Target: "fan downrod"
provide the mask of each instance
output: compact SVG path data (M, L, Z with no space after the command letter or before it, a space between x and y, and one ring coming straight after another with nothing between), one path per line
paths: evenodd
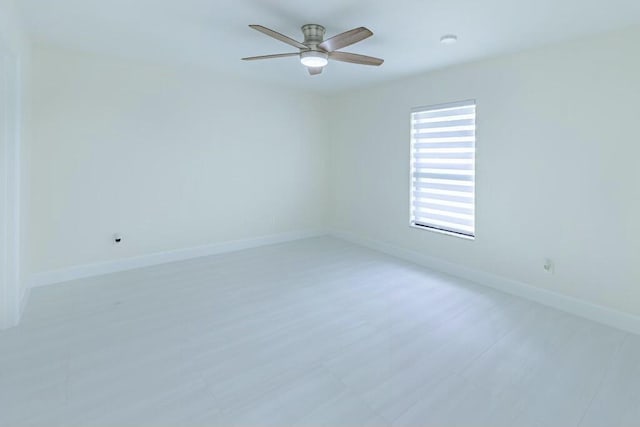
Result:
M306 24L301 27L304 37L304 41L303 43L311 49L316 49L317 45L323 42L326 30L323 26L316 24Z

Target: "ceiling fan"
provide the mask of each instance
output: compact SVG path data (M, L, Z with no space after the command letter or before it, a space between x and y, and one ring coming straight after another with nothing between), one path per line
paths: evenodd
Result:
M301 27L304 37L304 41L300 42L275 31L260 25L248 25L252 28L267 35L299 49L299 52L268 55L241 58L246 61L298 56L301 62L308 70L311 75L318 75L328 63L329 59L357 64L377 66L381 65L384 61L383 59L357 54L338 51L338 50L361 41L373 35L369 29L361 27L344 32L324 41L325 29L322 25L308 24Z

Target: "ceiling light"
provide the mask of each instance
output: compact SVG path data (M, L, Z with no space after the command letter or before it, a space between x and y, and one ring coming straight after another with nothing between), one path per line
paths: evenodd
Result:
M456 35L450 34L446 34L448 35L444 35L440 38L440 42L443 44L445 44L449 45L454 44L457 42L458 38Z
M304 66L309 67L325 67L328 63L328 54L324 52L316 51L308 51L300 53L301 62Z

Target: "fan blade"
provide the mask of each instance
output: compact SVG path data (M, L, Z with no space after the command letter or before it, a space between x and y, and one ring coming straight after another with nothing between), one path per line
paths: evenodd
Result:
M298 48L301 49L308 49L307 46L293 39L275 31L260 25L249 25L251 28L263 33L271 37Z
M301 54L297 53L286 53L282 54L276 54L259 56L247 57L241 59L247 61L258 60L267 59L278 58L287 57L298 56Z
M318 46L319 47L327 52L332 52L343 48L363 40L373 35L373 33L368 29L364 27L360 27L337 35L320 43Z
M308 67L308 71L310 75L317 75L322 73L323 69L323 67Z
M352 63L356 64L378 66L384 63L383 59L362 55L344 52L331 52L329 55L330 58L339 61Z

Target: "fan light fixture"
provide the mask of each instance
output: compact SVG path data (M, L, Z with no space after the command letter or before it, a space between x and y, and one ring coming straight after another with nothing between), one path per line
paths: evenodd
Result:
M315 51L309 51L300 53L300 59L302 64L307 67L312 67L314 68L319 67L325 67L328 63L328 54L323 52Z
M341 51L341 49L354 44L374 35L370 30L364 27L359 27L339 34L328 39L324 39L325 33L325 27L317 24L307 24L300 27L305 38L303 43L261 25L250 25L251 28L264 34L298 49L298 52L282 53L241 58L242 60L249 61L278 58L298 57L301 63L306 67L309 74L313 76L322 74L324 67L328 65L329 59L349 63L373 66L379 66L384 63L384 59Z

